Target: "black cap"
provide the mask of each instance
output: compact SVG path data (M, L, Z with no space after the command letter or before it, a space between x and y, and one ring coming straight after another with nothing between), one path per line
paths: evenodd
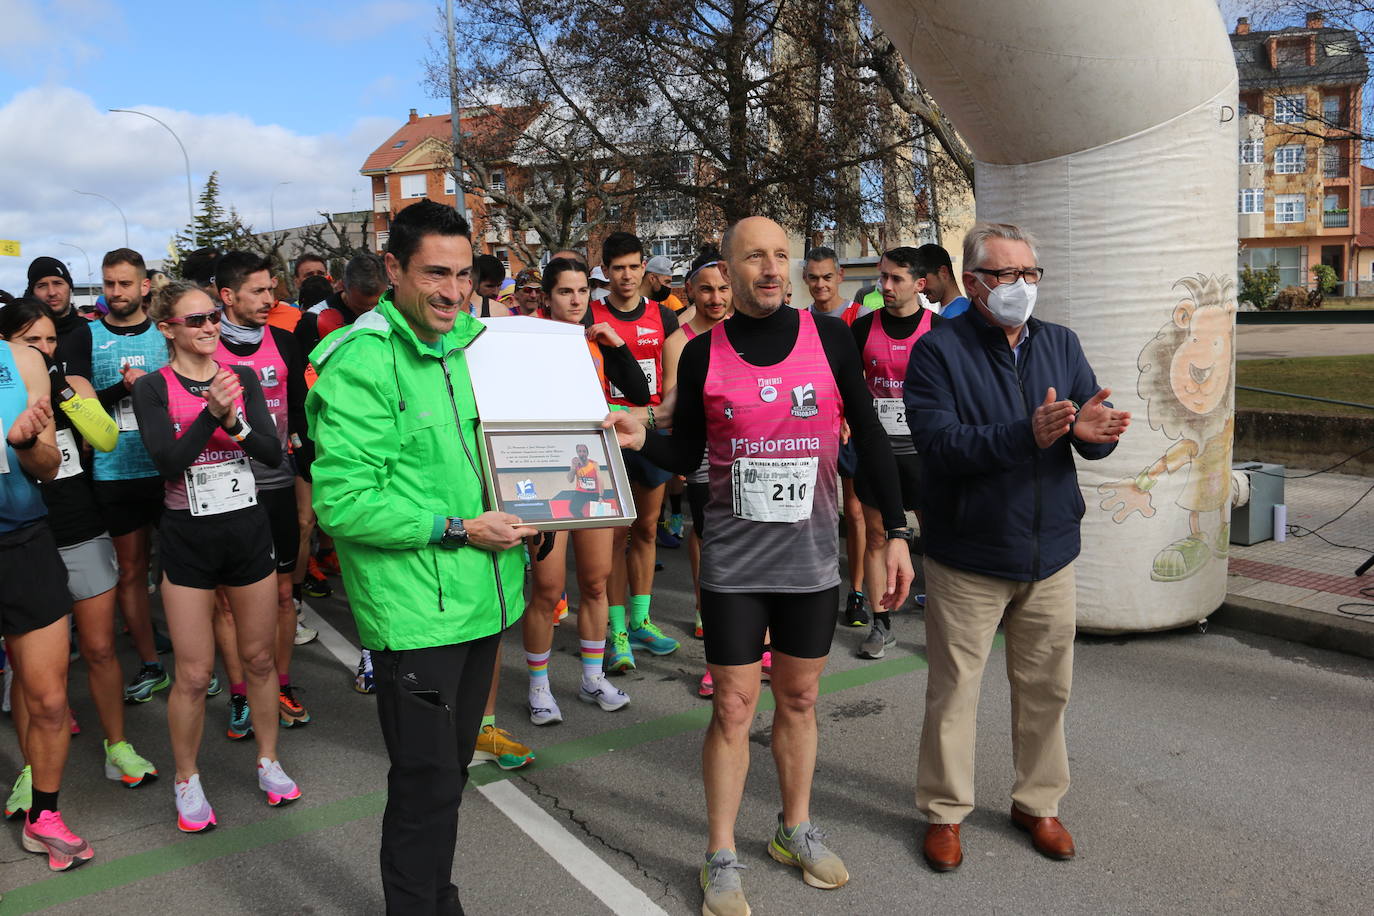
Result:
M61 278L70 286L75 286L68 268L61 260L51 257L43 256L35 259L29 265L27 273L28 281L28 291L27 295L31 295L35 284L44 278L56 276Z

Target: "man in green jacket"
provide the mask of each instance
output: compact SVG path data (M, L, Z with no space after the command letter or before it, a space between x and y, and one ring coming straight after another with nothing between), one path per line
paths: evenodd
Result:
M362 645L372 651L380 723L391 763L379 859L388 913L461 914L452 874L459 806L492 674L501 631L522 616L524 566L521 541L536 533L513 515L488 510L475 403L464 352L484 327L462 310L471 292L472 249L467 222L453 208L423 199L400 212L393 223L384 261L393 287L375 310L324 339L310 356L320 376L307 399L308 425L317 447L313 500L320 527L334 537Z

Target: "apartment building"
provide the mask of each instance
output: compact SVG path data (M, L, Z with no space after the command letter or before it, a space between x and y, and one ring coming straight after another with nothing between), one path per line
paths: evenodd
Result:
M1369 67L1355 32L1327 27L1321 12L1308 13L1304 25L1268 31L1252 31L1247 18L1240 18L1231 37L1240 79L1239 201L1239 266L1260 269L1277 264L1282 285L1309 286L1313 280L1311 269L1318 264L1330 265L1343 285L1341 292L1353 292L1359 266L1358 240L1363 231L1374 232L1374 226L1362 226L1360 144L1363 91Z

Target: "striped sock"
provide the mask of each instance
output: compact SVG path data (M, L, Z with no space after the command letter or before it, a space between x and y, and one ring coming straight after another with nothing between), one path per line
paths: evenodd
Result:
M649 618L651 595L631 595L630 602L630 628L636 630L641 629Z
M602 676L606 641L602 640L580 640L580 648L584 683L591 683Z
M548 662L552 650L541 653L534 653L526 652L525 656L530 679L530 689L533 690L540 687L548 688Z

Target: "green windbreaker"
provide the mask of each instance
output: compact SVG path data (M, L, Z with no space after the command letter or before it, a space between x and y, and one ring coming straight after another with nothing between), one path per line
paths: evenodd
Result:
M519 619L523 611L524 558L521 547L495 553L471 546L454 549L438 546L436 520L448 516L472 518L489 508L482 473L483 454L477 431L477 411L463 350L484 330L481 322L461 312L452 330L441 338L437 352L422 342L386 296L376 309L326 337L309 356L319 376L306 401L309 430L318 450L313 466L313 501L321 529L335 537L344 579L362 644L365 648L401 650L453 644L492 635Z

